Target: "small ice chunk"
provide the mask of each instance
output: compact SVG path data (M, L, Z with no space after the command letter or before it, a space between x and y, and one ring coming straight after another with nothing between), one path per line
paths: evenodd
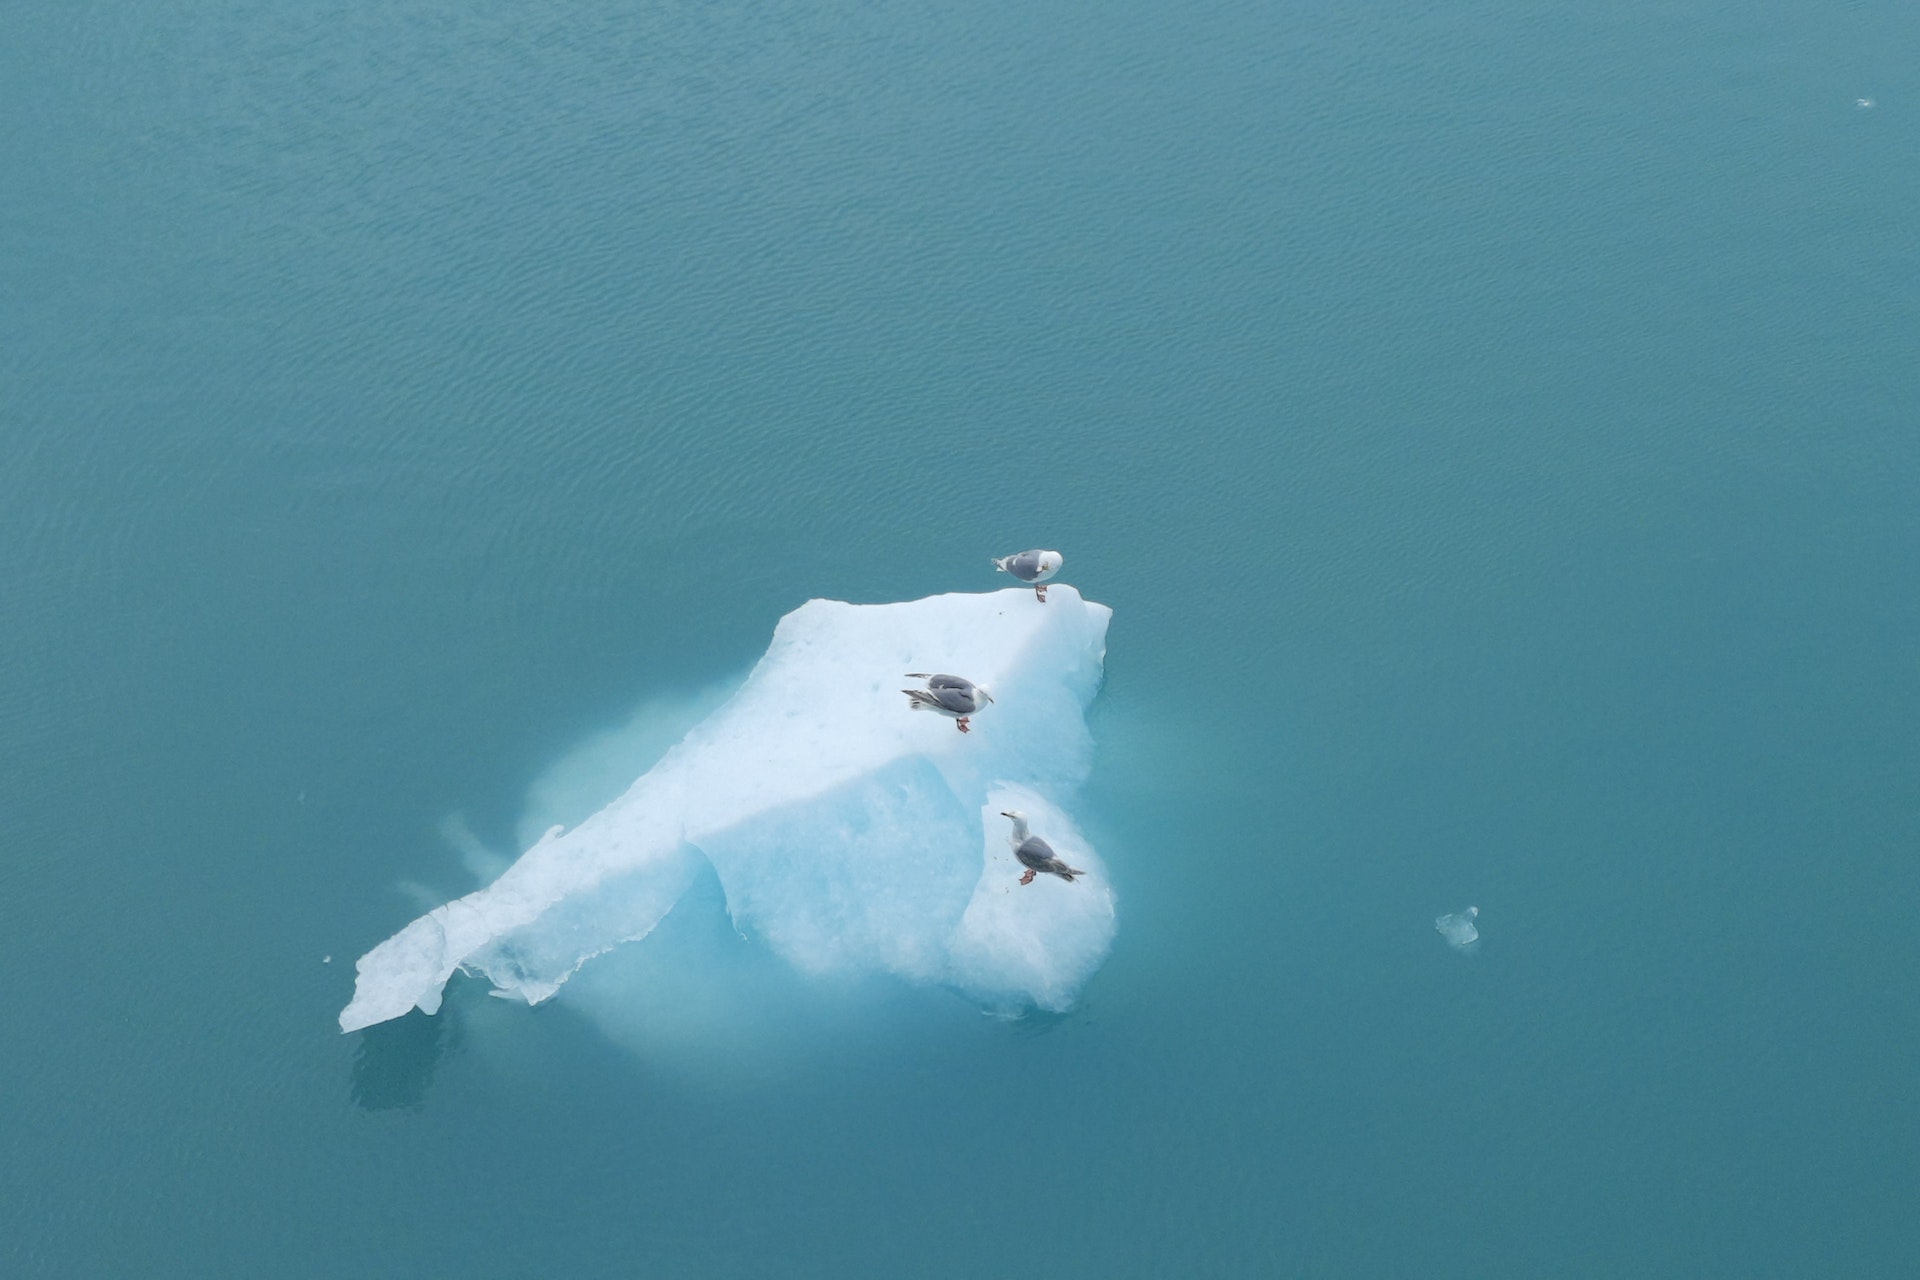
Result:
M1435 919L1435 929L1455 950L1470 951L1476 946L1479 936L1475 921L1479 913L1477 906L1470 906L1458 913L1441 915Z

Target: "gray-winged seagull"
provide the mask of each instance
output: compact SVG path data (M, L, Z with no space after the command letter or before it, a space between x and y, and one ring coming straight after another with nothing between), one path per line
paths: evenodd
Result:
M901 691L909 698L910 708L914 710L926 709L955 718L960 732L970 732L969 717L994 700L988 689L961 677L935 673L906 673L907 677L926 680L929 687L925 690L910 689Z
M992 562L996 568L1034 586L1038 600L1044 603L1046 599L1046 580L1054 576L1064 564L1064 558L1059 552L1048 550L1030 550L1008 557L994 558Z
M1017 858L1026 869L1019 883L1023 885L1030 884L1039 873L1053 874L1069 882L1086 872L1071 867L1057 856L1046 841L1030 834L1024 812L1017 811L1001 811L1013 824L1010 842Z

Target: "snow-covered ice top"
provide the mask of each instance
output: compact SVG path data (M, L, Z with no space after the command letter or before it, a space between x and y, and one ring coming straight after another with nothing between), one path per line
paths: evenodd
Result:
M737 927L809 973L889 971L911 979L947 983L991 1004L1066 1008L1108 951L1114 928L1113 898L1100 863L1062 806L1087 774L1092 748L1083 713L1100 685L1110 610L1060 585L1043 604L1023 588L871 606L814 599L780 620L769 648L743 686L615 801L567 833L555 826L490 886L428 912L359 960L355 996L339 1017L348 1032L419 1009L437 1012L444 984L458 967L486 974L500 993L536 1002L552 995L587 958L647 935L711 862ZM956 671L994 689L996 702L975 716L971 735L956 734L947 720L909 714L898 693L904 671ZM1016 807L1086 879L1021 886L997 814Z

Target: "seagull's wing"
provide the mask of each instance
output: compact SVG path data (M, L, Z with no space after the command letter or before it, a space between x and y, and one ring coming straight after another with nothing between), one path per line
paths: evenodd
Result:
M1087 873L1069 865L1055 853L1048 843L1037 837L1030 837L1016 848L1016 856L1021 863L1035 871L1056 875L1071 882L1077 877Z
M1058 860L1050 845L1040 837L1030 836L1017 847L1016 855L1023 864L1038 869L1044 869L1046 865Z
M975 687L969 682L962 680L953 685L932 684L931 696L948 710L962 714L971 714L979 709L981 700Z
M1026 551L1007 558L1001 564L1002 568L1020 580L1030 582L1034 580L1040 572L1040 551Z
M960 677L947 674L935 673L912 672L905 673L906 677L926 680L931 688L974 688L972 682Z
M930 690L907 689L902 691L916 708L922 706L957 716L968 716L978 712L981 700L971 691L952 688L935 688Z

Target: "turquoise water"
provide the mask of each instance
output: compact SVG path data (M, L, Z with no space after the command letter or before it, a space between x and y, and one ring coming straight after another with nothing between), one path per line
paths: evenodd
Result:
M16 1275L1870 1276L1908 1270L1920 1245L1914 922L1920 913L1916 287L1920 155L1911 4L953 5L158 4L13 5L0 55L0 798L10 1086L0 1093L0 1260ZM536 781L567 759L576 803L643 757L668 718L751 665L780 615L811 595L872 602L995 585L986 556L1059 546L1071 583L1116 609L1084 816L1121 896L1116 948L1072 1015L1004 1024L936 991L879 991L836 1020L700 1021L711 992L689 992L671 1042L610 1030L565 999L528 1011L459 987L442 1016L338 1036L354 958L439 896L474 883L443 823L510 849ZM1481 951L1449 952L1432 918L1480 905Z

